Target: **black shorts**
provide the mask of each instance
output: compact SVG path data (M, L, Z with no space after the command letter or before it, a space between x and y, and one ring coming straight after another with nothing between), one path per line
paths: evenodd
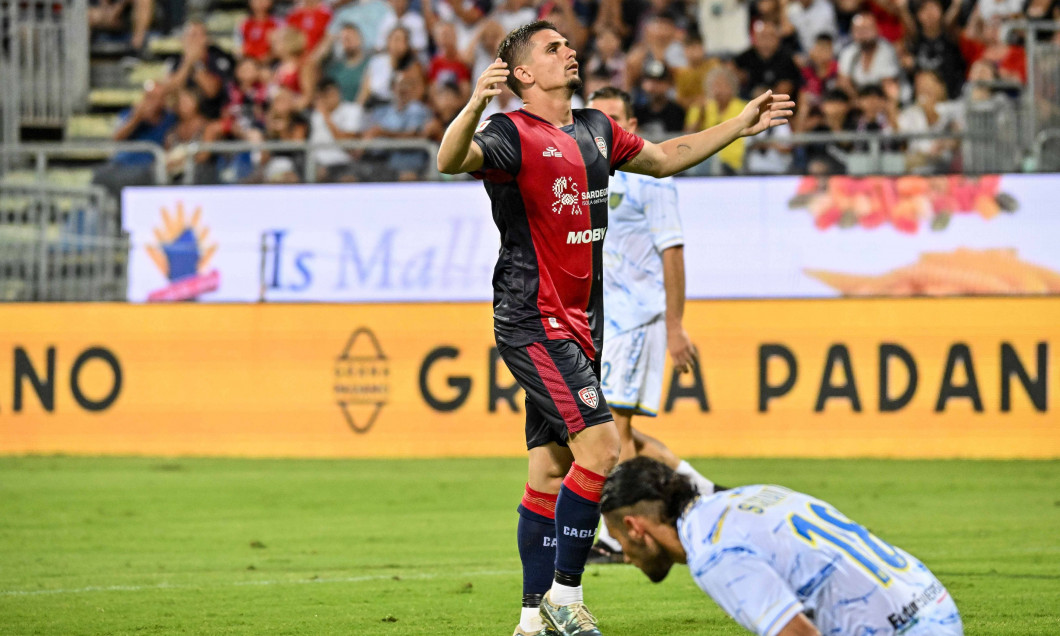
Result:
M589 427L609 421L613 419L602 393L599 381L599 371L574 340L550 340L521 347L498 346L500 355L515 378L526 393L526 440L528 450L552 442L565 446L570 435Z

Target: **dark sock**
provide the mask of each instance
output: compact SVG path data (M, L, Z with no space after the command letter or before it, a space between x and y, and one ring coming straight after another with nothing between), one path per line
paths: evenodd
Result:
M564 481L557 500L555 517L557 537L555 568L555 579L558 583L574 587L581 584L581 578L595 535L600 519L599 500L605 477L586 470L574 463Z
M542 597L551 586L556 555L556 526L554 518L557 496L535 491L527 485L522 501L518 509L520 516L517 532L519 550L523 571L523 607L540 607Z

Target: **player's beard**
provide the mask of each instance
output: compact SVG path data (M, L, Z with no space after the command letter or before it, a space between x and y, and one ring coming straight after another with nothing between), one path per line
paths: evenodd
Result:
M568 78L566 86L569 92L572 97L576 92L582 88L583 82L579 76L575 75L574 77Z

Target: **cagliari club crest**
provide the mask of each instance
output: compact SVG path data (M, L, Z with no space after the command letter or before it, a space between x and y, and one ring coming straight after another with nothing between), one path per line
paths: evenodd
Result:
M603 138L599 136L594 137L595 142L602 156L606 159L608 155L607 154L607 147L605 142Z
M577 392L579 397L588 407L595 409L599 404L597 391L596 391L595 387L590 386L581 389Z

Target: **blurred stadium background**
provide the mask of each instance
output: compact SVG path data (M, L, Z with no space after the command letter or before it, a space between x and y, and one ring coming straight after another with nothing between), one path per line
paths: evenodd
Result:
M705 358L695 375L667 375L661 417L643 425L720 483L777 482L819 495L925 560L955 594L970 634L1060 634L1058 415L1060 312L1060 5L1054 0L351 0L0 0L0 497L0 633L478 633L510 629L518 590L514 508L522 486L522 396L493 348L489 287L498 242L482 185L435 171L436 145L505 32L534 18L552 19L577 47L586 91L613 83L632 92L642 134L654 141L707 127L739 111L748 96L765 87L799 96L793 125L733 145L677 181L688 260L686 326ZM588 595L609 634L739 633L682 575L657 588L622 566L592 569ZM491 103L491 112L518 109L519 100L508 93Z

